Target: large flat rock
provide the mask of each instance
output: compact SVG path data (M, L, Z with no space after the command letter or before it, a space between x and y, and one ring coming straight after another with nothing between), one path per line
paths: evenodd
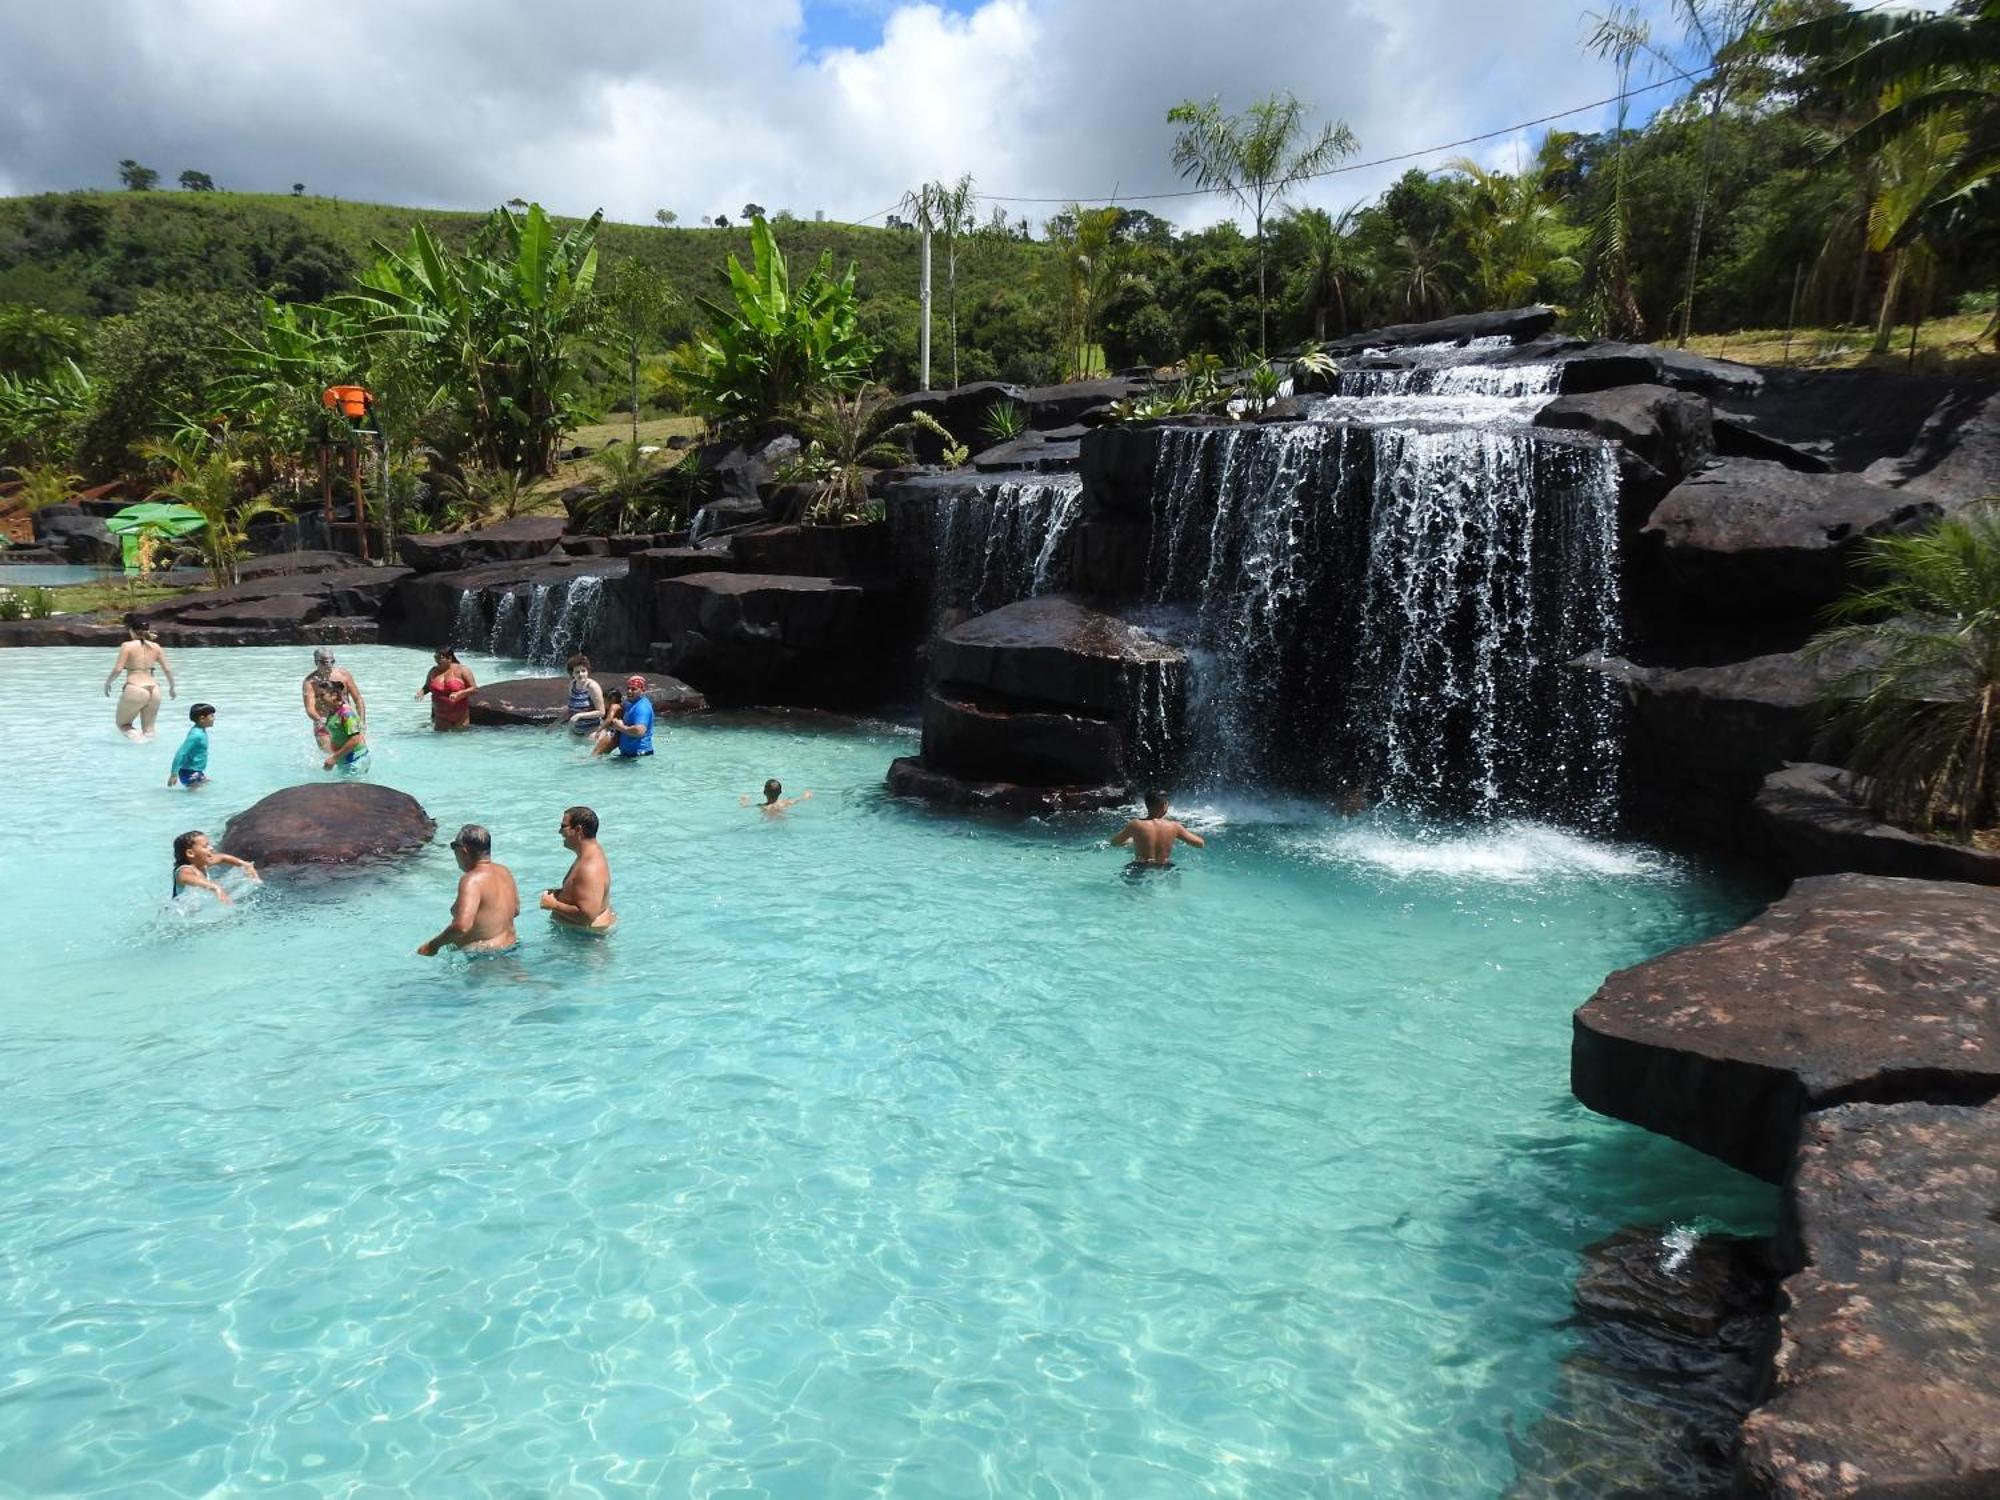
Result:
M219 847L222 851L251 861L268 870L290 867L353 868L411 853L429 843L437 825L413 797L389 787L354 779L292 786L273 793L228 819Z
M1887 823L1858 798L1851 776L1839 768L1811 763L1790 764L1766 777L1753 805L1766 839L1767 861L1788 877L1844 872L1964 882L2000 886L2000 853L1922 836Z
M1731 932L1615 973L1575 1015L1571 1075L1575 1096L1592 1109L1668 1135L1770 1181L1783 1179L1799 1121L1807 1112L1850 1101L1982 1102L2000 1094L2000 890L1958 883L1837 875L1804 878L1763 914Z
M1335 354L1354 353L1369 349L1447 343L1463 344L1478 339L1505 337L1519 344L1548 332L1557 320L1557 310L1546 306L1532 306L1502 311L1460 315L1422 323L1390 325L1351 335L1328 343L1325 349Z
M1033 784L1126 784L1127 772L1124 736L1118 726L1100 718L1054 710L1027 710L983 704L973 694L932 687L924 699L922 755L926 765L958 776Z
M555 552L560 545L566 522L559 516L522 516L473 531L441 533L406 534L398 539L398 551L404 563L419 573L450 572L489 563L522 560Z
M1122 807L1129 799L1129 789L1123 783L1099 786L1075 785L1039 785L961 776L929 766L920 757L903 757L892 762L886 779L891 795L922 800L947 808L1024 815L1042 815Z
M1642 534L1656 550L1661 587L1672 595L1672 611L1694 620L1794 618L1809 626L1821 610L1855 586L1854 557L1868 538L1909 532L1933 523L1943 512L1937 503L1851 474L1801 472L1777 462L1735 457L1682 480L1655 508Z
M1805 1123L1786 1199L1786 1241L1800 1271L1788 1280L1773 1394L1744 1424L1735 1493L1795 1500L1973 1500L2000 1495L2000 1107L1854 1104L1813 1115Z
M467 700L471 724L486 726L551 725L568 717L569 676L563 675L502 680L477 687ZM668 676L649 674L647 695L659 715L705 711L707 699L685 683ZM627 674L593 673L601 689L622 688Z
M1186 663L1185 653L1144 629L1067 596L1049 595L1015 602L965 622L940 636L932 648L932 678L939 683L956 683L1031 704L1052 706L1125 722L1135 711L1150 678L1156 687L1164 678L1178 675Z

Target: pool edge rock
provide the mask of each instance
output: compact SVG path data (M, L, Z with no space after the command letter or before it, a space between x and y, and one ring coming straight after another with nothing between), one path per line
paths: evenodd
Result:
M321 871L375 863L409 854L429 844L437 825L415 798L395 789L356 779L296 785L273 792L228 819L218 848L270 870L310 868Z

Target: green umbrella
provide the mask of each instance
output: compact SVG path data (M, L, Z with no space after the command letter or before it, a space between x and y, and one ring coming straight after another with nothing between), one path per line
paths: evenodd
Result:
M148 536L181 537L201 529L206 523L201 513L186 505L160 502L143 502L128 506L105 519L107 527L122 538L123 567L129 573L139 572L141 541Z

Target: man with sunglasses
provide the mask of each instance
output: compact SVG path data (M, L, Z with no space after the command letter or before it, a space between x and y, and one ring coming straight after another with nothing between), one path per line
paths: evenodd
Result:
M434 956L443 947L456 947L468 953L488 953L509 950L517 944L514 922L519 913L518 891L510 869L492 861L490 832L479 824L465 824L450 844L461 872L451 920L447 927L416 950L420 956Z
M609 932L618 918L610 907L611 877L607 860L597 840L599 821L593 809L578 805L564 811L559 831L564 844L575 856L561 886L544 891L539 904L555 921L569 927L597 933Z

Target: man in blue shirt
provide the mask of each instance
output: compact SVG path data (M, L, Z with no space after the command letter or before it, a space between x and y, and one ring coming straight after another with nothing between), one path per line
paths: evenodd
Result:
M647 694L647 683L643 675L635 674L626 679L626 700L620 719L621 736L617 752L624 757L650 756L654 753L652 738L655 710Z

